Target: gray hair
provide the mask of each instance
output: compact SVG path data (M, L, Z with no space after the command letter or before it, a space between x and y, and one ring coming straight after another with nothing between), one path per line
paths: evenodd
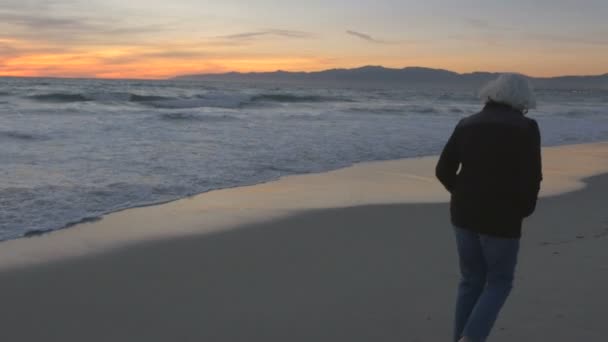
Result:
M536 100L534 92L527 78L523 75L512 73L506 73L500 75L498 78L490 82L481 89L478 96L485 102L496 102L505 104L526 113L528 109L536 108Z

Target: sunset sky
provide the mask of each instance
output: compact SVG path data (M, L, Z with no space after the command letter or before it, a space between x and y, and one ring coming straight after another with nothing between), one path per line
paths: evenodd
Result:
M570 74L602 74L608 71L608 0L565 1L561 0L458 1L358 0L216 0L0 0L0 76L40 76L130 78L162 78L183 74L234 71L272 71L277 70L310 71L341 67L347 68L365 65L381 65L389 67L419 66L448 69L459 72L482 71L514 71L536 76L548 76Z

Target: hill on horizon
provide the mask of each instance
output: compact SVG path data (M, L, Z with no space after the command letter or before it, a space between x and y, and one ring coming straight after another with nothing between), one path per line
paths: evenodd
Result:
M292 72L279 70L272 72L252 72L248 73L232 72L216 74L198 74L177 76L172 79L187 80L232 81L279 82L328 82L341 83L345 82L368 83L376 83L431 84L449 84L480 85L493 79L502 73L496 72L485 72L459 73L447 70L421 67L389 68L378 66L364 66L359 68L347 69L334 69L312 72ZM608 73L602 75L586 76L528 77L534 85L543 87L552 86L565 87L608 88Z

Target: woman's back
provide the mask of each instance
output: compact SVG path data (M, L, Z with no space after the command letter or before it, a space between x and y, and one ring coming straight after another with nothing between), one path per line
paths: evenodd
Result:
M532 197L535 201L540 179L540 137L537 124L534 120L526 118L522 113L506 105L489 102L481 112L464 119L458 124L443 153L437 166L437 176L452 193L451 210L452 220L455 225L467 227L478 232L497 236L512 237L521 236L521 220L529 214ZM455 168L461 169L454 178Z

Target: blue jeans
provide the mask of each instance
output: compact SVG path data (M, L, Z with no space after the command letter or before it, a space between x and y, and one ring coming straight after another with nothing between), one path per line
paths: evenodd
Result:
M458 290L455 316L454 341L458 341L463 335L473 342L484 342L489 335L498 315L512 288L519 247L519 239L495 237L476 233L472 231L455 227L457 245L461 275L461 279Z

